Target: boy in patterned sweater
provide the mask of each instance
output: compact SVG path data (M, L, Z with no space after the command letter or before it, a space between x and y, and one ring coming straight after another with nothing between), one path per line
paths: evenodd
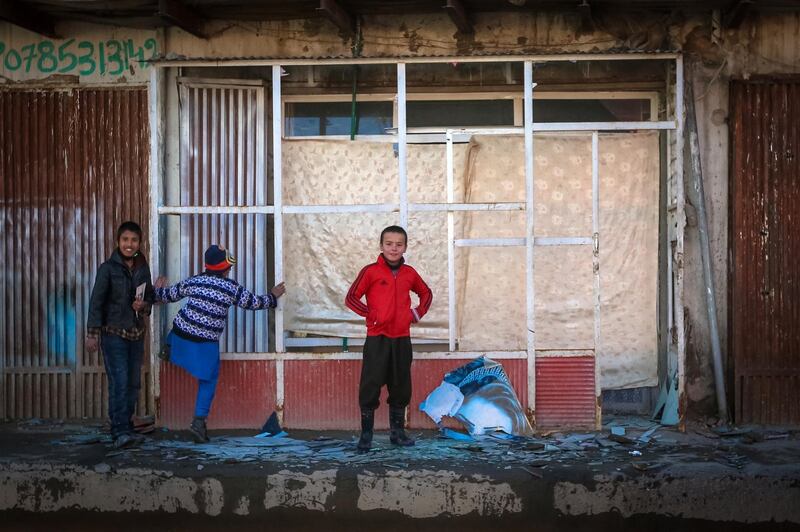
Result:
M231 268L237 261L222 246L212 245L205 251L205 272L166 288L166 279L160 276L154 285L156 302L175 302L188 296L188 301L173 320L173 327L165 342L168 346L168 360L183 368L199 381L193 421L190 426L190 431L197 443L208 442L206 420L215 394L220 364L218 340L224 329L229 307L235 305L247 310L258 310L276 307L278 298L286 292L283 281L265 295L255 295L228 277Z

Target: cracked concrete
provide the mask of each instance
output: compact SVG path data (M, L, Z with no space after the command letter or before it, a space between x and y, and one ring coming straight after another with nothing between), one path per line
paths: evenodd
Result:
M744 437L713 439L661 429L652 443L598 445L596 435L562 435L515 442L486 439L468 443L438 439L434 433L420 434L416 448L398 449L389 446L383 433L376 437L376 450L366 455L356 454L352 434L292 433L288 439L267 441L246 436L214 434L210 445L194 446L181 433L159 432L142 447L121 452L114 450L94 426L27 432L9 424L0 427L0 518L19 526L10 530L47 530L57 523L62 530L85 529L86 522L98 523L94 529L106 529L107 521L130 515L114 529L140 528L143 521L193 523L192 528L224 524L257 529L268 519L286 529L406 529L409 523L421 529L457 525L464 531L501 525L506 529L527 529L534 522L540 531L585 525L596 531L629 526L644 528L716 530L800 528L800 441L792 431L774 439L748 443Z

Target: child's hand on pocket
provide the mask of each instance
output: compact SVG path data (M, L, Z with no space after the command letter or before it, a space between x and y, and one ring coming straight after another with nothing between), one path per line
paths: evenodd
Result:
M88 352L93 353L97 351L99 346L98 338L90 336L85 339L85 347Z
M140 312L141 311L145 308L146 304L143 300L134 300L133 304L132 302L132 307L136 312Z

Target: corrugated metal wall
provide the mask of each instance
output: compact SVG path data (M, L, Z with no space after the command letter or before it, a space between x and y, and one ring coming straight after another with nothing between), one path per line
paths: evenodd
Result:
M237 428L260 428L274 409L276 404L276 370L274 361L260 360L222 360L217 391L208 420L208 426L212 429ZM197 381L181 368L169 363L162 363L160 373L161 390L159 424L172 428L185 429L192 419L197 388Z
M180 79L181 111L181 142L180 205L191 207L243 207L267 204L265 118L265 93L263 85L249 82L225 82L210 80ZM238 260L232 277L251 291L262 294L268 290L268 273L267 216L262 214L181 214L181 278L203 272L203 252L211 243L223 244ZM223 360L216 398L208 422L210 428L260 428L269 414L277 407L275 361L257 360ZM176 428L185 427L191 419L196 392L196 381L182 370L170 364L163 364L160 376L160 424ZM220 344L221 351L231 353L265 352L269 350L269 312L256 312L233 308L230 313Z
M243 206L266 205L266 194L264 122L264 88L260 86L224 86L186 82L181 85L182 126L188 135L182 136L181 171L181 206ZM267 216L252 214L194 214L181 216L181 265L183 278L203 271L203 252L212 243L222 244L232 251L238 262L234 270L235 279L252 291L263 295L267 289ZM220 346L223 352L263 352L268 350L268 313L257 313L236 308L231 313Z
M729 286L730 293L729 332L735 379L735 412L737 422L800 424L800 229L797 224L800 219L800 79L791 80L737 81L731 85L731 125L732 143L730 209L731 256Z
M360 426L360 416L358 402L358 389L361 367L361 360L322 360L293 360L285 362L285 389L284 420L285 426L315 429L337 429L346 428L355 429ZM441 384L444 374L464 364L466 360L439 360L417 359L412 362L412 396L408 412L408 422L411 427L431 429L435 426L427 415L419 411L418 407L431 391ZM523 359L501 360L524 409L527 395L526 364ZM376 428L388 429L388 408L386 404L387 390L383 387L380 406L376 412ZM461 427L453 421L450 426Z
M86 307L97 267L113 250L115 227L126 218L139 221L147 235L149 146L146 89L96 89L0 90L0 197L3 228L0 243L6 264L2 270L0 324L3 391L0 415L11 418L34 417L105 417L107 392L101 355L85 353L83 344ZM141 404L151 411L144 399L150 396L143 387Z
M596 402L595 381L595 361L593 356L570 356L566 357L536 357L536 428L593 427L595 423Z

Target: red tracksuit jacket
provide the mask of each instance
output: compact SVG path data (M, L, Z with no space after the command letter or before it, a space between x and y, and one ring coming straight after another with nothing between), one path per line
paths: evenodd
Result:
M375 263L369 264L363 268L349 290L345 302L346 306L366 319L368 337L382 335L393 338L410 336L410 324L419 321L429 310L432 300L432 292L413 267L402 263L395 277L381 253ZM420 303L416 309L411 308L410 290L419 295ZM366 294L366 305L360 299Z

